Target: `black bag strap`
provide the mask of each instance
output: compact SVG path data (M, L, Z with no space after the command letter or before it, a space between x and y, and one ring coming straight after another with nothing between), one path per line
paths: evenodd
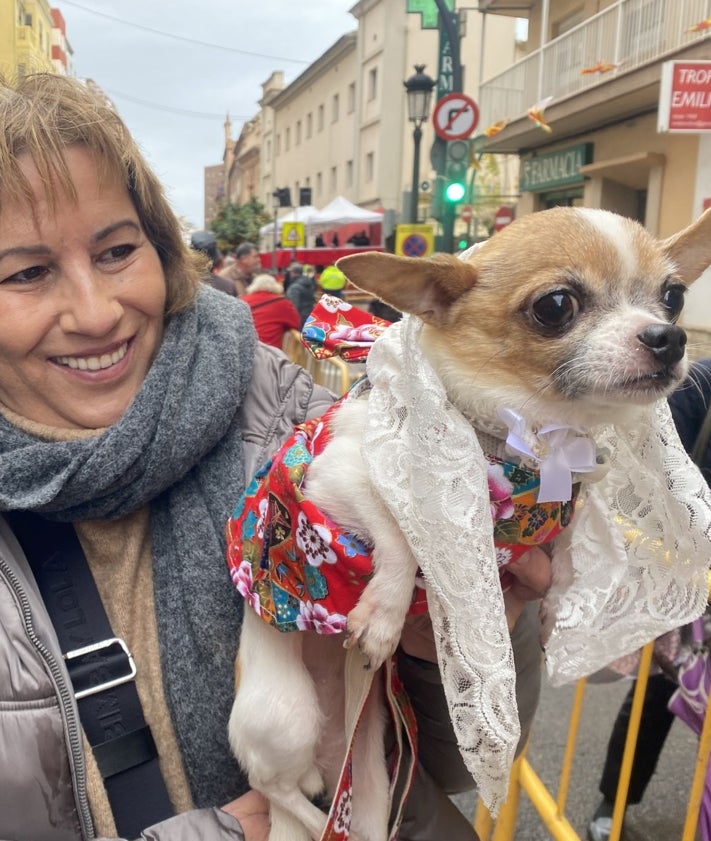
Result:
M83 728L103 778L118 832L125 838L137 838L145 828L174 814L160 770L155 743L143 714L134 679L137 670L124 640L114 636L95 582L72 524L52 522L30 512L11 512L8 517L14 532L27 557L57 636L73 686Z

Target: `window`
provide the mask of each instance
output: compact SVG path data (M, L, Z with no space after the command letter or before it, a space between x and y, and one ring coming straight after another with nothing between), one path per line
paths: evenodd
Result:
M374 179L374 174L375 170L374 163L374 152L367 152L365 159L365 182L372 182Z
M317 118L317 128L318 132L323 131L324 125L324 113L325 111L323 103L318 107Z
M271 139L267 139L266 146L266 160L269 161L271 160L272 150L272 143Z
M322 173L318 172L316 176L316 192L317 196L321 196L323 191L322 177Z
M313 128L313 120L312 113L308 113L306 120L306 139L312 138Z
M348 86L347 101L347 110L350 115L355 109L355 97L356 93L355 88L355 82L353 82Z
M301 143L302 125L301 120L296 122L295 135L295 145L299 145Z
M290 147L290 128L285 129L285 151L289 151Z
M275 156L279 156L281 153L281 135L277 133L275 140Z
M339 118L339 94L334 94L332 101L332 122L336 122Z
M337 192L337 166L332 166L330 172L330 190L333 194Z
M346 161L346 171L345 173L346 187L352 187L354 182L354 174L353 159Z
M375 99L377 94L377 81L378 77L377 68L371 68L368 73L368 101Z

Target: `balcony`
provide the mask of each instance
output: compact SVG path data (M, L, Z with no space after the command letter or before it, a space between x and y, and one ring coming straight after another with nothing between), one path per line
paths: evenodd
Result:
M486 152L520 152L550 142L551 136L541 131L526 115L529 108L548 97L552 97L544 113L556 136L562 139L620 119L656 109L662 62L671 59L711 59L711 27L690 33L690 27L711 18L711 0L619 0L614 4L528 55L502 73L482 83L479 96L480 117L479 126L482 130L502 120L510 120L505 129L485 143Z

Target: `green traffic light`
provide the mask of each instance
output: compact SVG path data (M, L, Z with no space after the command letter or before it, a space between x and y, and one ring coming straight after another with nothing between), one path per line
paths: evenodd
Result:
M464 184L457 182L453 182L448 184L445 190L445 196L448 201L453 202L458 202L462 200L465 194L465 188Z

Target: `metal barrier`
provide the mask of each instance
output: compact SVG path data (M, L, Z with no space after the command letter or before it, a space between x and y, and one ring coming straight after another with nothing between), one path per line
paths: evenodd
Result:
M295 330L289 330L284 337L282 348L290 360L300 365L308 371L315 382L327 388L339 397L346 392L354 380L359 374L359 370L362 366L350 365L338 357L333 357L317 360L302 343L299 331Z
M566 746L563 759L557 796L552 796L528 761L525 749L514 764L511 773L508 797L495 822L479 800L474 825L481 841L514 841L517 815L521 794L525 793L553 839L557 841L582 841L565 816L565 810L586 684L585 679L578 681L570 716ZM653 651L654 643L650 642L642 649L613 814L610 841L619 841L621 833L632 767ZM694 841L711 747L711 718L707 710L700 736L682 836L678 841Z

